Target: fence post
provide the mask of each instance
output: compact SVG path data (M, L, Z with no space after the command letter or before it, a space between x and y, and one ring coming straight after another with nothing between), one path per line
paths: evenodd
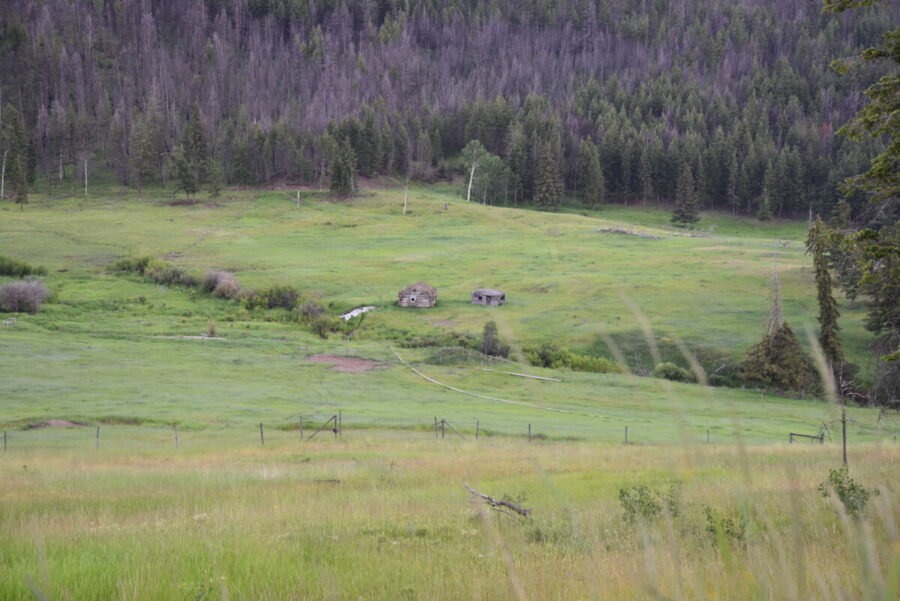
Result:
M177 423L173 425L174 434L175 440L175 444L177 450L179 447L179 442L178 427Z
M100 427L99 424L96 428L96 435L95 448L99 450L100 440Z
M528 442L531 443L532 441L532 428L530 422L528 425Z
M628 426L626 425L624 430L625 436L624 440L624 444L628 445Z
M437 427L438 423L436 415L434 418L434 427L433 425L434 435L434 436L437 441L438 435L438 431Z
M260 423L259 425L260 439L261 445L264 445L264 432L263 423Z
M706 431L706 439L707 445L710 441L710 432L708 428Z
M478 440L479 434L480 425L480 421L478 420L476 420L476 426L475 435L475 439Z
M8 451L7 450L7 431L4 431L3 434L3 440L4 452Z
M300 436L301 442L304 438L304 428L302 415L299 419L300 431Z
M446 420L442 419L440 423L441 425L441 439L443 440L445 437L445 432Z

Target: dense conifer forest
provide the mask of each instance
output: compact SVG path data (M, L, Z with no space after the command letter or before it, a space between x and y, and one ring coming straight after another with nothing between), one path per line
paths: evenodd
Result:
M888 5L837 15L822 13L820 0L449 0L7 0L0 16L0 87L5 123L18 141L30 182L72 180L106 168L123 184L137 186L193 180L186 193L207 182L246 185L287 181L328 186L335 165L367 177L390 173L429 181L462 169L456 158L471 140L479 140L492 161L491 179L476 190L478 201L555 207L565 194L587 204L672 202L687 193L698 206L760 216L805 216L811 211L831 215L842 179L863 172L882 146L875 140L856 145L833 134L863 105L862 91L882 73L875 64L839 76L828 63L874 44L896 15ZM861 196L850 202L855 213L866 204Z

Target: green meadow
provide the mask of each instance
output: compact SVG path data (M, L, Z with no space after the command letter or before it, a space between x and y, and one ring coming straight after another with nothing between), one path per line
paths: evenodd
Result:
M523 435L531 423L535 432L553 438L622 439L628 425L632 442L663 443L710 438L723 441L742 434L747 442L784 441L790 431L813 433L836 416L834 407L817 400L784 399L757 391L703 387L623 374L594 374L541 369L519 364L493 366L498 370L544 375L562 382L539 381L484 371L476 366L431 365L427 360L434 350L403 348L404 340L451 331L479 334L485 321L496 320L516 359L523 343L548 340L580 352L621 359L627 372L646 373L654 366L653 355L685 365L694 355L709 373L724 364L734 364L760 336L768 305L772 270L779 271L786 319L802 334L815 323L816 305L802 222L761 223L712 214L693 233L668 226L665 210L608 206L594 213L548 213L464 203L453 188L411 188L405 216L401 189L376 189L351 202L333 202L317 192L304 192L297 208L293 191L227 191L219 200L178 207L158 190L137 196L111 188L92 198L36 196L23 212L6 206L0 214L0 254L48 267L52 297L37 315L18 315L14 324L0 329L5 397L2 421L12 427L52 418L88 422L180 424L184 428L270 426L297 427L301 418L314 424L342 410L346 427L427 428L435 417L448 419L460 430L473 431L477 420L487 432ZM325 341L270 312L250 313L236 303L144 281L134 275L108 272L115 259L140 255L159 256L199 274L217 268L235 272L244 286L293 285L338 311L366 304L377 305L351 339L336 335ZM841 325L847 354L866 370L869 334L861 327L862 309L844 309ZM401 309L394 304L397 290L419 280L439 288L439 305L432 309ZM860 440L877 440L897 433L871 409L852 408L851 433ZM374 362L368 371L348 374L306 359L318 354L366 358ZM471 305L471 290L482 285L505 289L510 302L501 308ZM424 380L400 362L398 354L438 382L494 399L455 392ZM601 231L608 227L649 234L657 239ZM214 322L215 339L200 339Z
M47 267L52 296L36 315L17 314L0 328L0 426L8 433L0 464L0 599L254 600L659 599L896 599L900 582L897 422L870 408L849 407L850 474L871 496L858 518L817 488L841 462L839 408L820 399L787 398L756 390L716 388L643 377L659 357L687 367L694 358L709 373L738 361L762 333L775 269L779 273L786 317L805 341L815 331L816 301L809 259L804 252L805 224L707 215L695 232L672 228L665 210L631 207L551 213L464 203L450 187L411 188L405 216L402 189L373 189L351 202L335 202L306 190L298 207L292 190L226 191L221 198L183 207L157 189L142 196L109 187L88 199L34 195L25 210L0 207L0 254ZM278 311L247 311L240 304L108 270L114 260L142 255L159 256L198 275L224 268L250 288L290 284L337 312L376 304L354 335L319 338ZM490 319L512 347L512 363L439 365L433 348L411 347L410 341L451 331L478 335ZM521 361L523 345L543 341L620 361L623 373L601 374L538 368ZM842 305L842 337L850 358L871 374L862 309ZM440 289L434 309L402 309L393 304L398 290L420 280ZM463 484L530 509L529 519L499 513L471 499ZM503 307L473 306L468 298L475 287L502 288L510 301ZM816 434L827 424L825 444L786 444L789 432ZM340 411L344 434L311 432ZM86 424L69 428L27 428L50 419ZM446 438L435 438L434 419L447 419ZM602 232L609 227L658 237Z

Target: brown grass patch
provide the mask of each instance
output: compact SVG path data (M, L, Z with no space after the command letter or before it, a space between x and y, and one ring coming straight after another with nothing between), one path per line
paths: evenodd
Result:
M365 372L380 366L379 362L373 360L356 357L331 355L327 354L316 354L308 357L307 360L314 363L324 363L333 364L332 370L353 373L358 373Z

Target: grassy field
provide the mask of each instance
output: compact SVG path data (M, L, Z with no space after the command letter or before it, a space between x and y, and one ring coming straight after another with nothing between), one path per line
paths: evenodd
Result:
M402 216L402 190L376 190L351 203L335 203L308 191L297 209L288 191L229 192L215 203L175 207L148 193L140 200L112 189L91 199L37 197L25 211L3 210L0 222L0 254L47 266L54 297L36 316L19 315L14 325L0 329L0 358L5 396L1 421L11 428L47 419L168 424L180 423L183 428L295 426L301 417L315 423L342 409L347 427L427 428L436 415L471 433L477 419L486 431L524 436L529 425L546 437L620 441L628 425L631 441L646 444L701 440L726 441L739 434L749 443L785 441L789 431L813 433L836 416L834 408L820 401L783 399L753 391L708 388L628 375L602 375L514 366L506 369L559 378L562 382L535 381L482 371L474 366L428 365L429 350L397 348L398 339L450 330L478 333L486 320L494 319L513 348L530 341L549 339L578 350L610 354L600 337L604 333L619 345L631 370L654 365L634 307L649 320L660 356L688 365L677 345L682 341L709 370L736 360L759 337L768 302L768 278L776 264L782 275L786 316L800 331L815 318L814 289L802 246L803 224L778 222L765 224L716 216L707 217L702 238L668 227L664 210L611 207L590 215L547 213L465 204L448 189L412 189L408 215ZM297 325L242 310L238 304L105 271L116 258L150 254L202 273L209 269L230 269L251 288L284 282L312 292L340 310L371 302L379 306L352 341L336 336L324 342ZM440 304L431 310L405 310L392 305L397 289L421 279L440 287ZM896 424L877 420L877 411L853 408L852 440L877 440L897 434ZM860 326L861 311L845 311L842 322L846 348L862 364L867 336ZM306 359L313 354L361 357L377 362L371 371L347 374ZM498 286L508 291L509 305L490 308L470 305L469 294L475 286ZM517 405L453 392L422 379L398 361L395 350L433 379L470 392L525 404ZM610 226L658 234L659 240L596 231ZM219 341L178 338L205 334L213 321Z
M900 585L897 423L867 408L849 408L851 475L873 495L858 521L816 488L841 461L835 434L822 445L786 444L788 432L815 433L839 413L827 402L632 376L653 366L652 352L686 366L692 354L710 371L737 360L761 335L772 269L780 271L787 318L800 333L815 322L814 291L801 223L767 223L708 215L696 235L669 227L665 210L611 207L586 215L572 209L555 214L465 204L451 187L411 190L408 215L402 215L402 191L377 189L348 204L305 191L298 209L287 191L229 191L217 202L175 207L157 190L142 199L110 188L87 200L37 195L24 212L0 206L0 254L46 266L53 296L40 312L0 327L0 426L8 432L0 463L0 599L228 600L689 599L896 599ZM339 310L377 304L355 337L320 339L276 312L249 312L236 303L107 271L113 260L138 255L162 257L197 273L228 268L251 288L290 283ZM515 357L528 342L549 340L578 351L610 357L609 338L625 357L626 374L593 374L501 363L492 369L535 374L560 381L521 378L471 365L437 365L428 348L405 348L402 341L448 331L478 333L487 319L496 320ZM432 310L404 310L392 305L397 290L420 279L440 288L440 303ZM868 371L861 309L841 309L844 343L851 357ZM528 521L500 514L471 501L463 483L532 509ZM510 303L498 308L472 306L468 295L480 285L505 289ZM309 442L310 430L340 410L346 430L338 441L327 432ZM25 429L27 424L53 419L102 425L99 445L93 427ZM462 435L434 440L433 419L447 419ZM660 240L597 231L608 226L649 233ZM361 372L336 371L348 359L370 361Z
M896 497L898 446L889 444L854 445L851 453L852 477L874 492L859 521L848 517L833 495L825 499L816 488L837 461L836 448L804 445L743 448L738 445L616 446L571 442L525 442L508 438L462 441L377 431L349 435L343 442L324 439L304 443L282 432L262 447L223 431L196 433L176 452L169 435L137 428L110 428L99 450L72 447L71 432L43 431L33 448L15 447L0 458L0 599L116 599L159 601L246 599L267 600L353 599L444 600L702 599L765 600L897 599L900 572L900 508ZM470 500L463 483L496 498L507 496L532 511L528 521L500 514ZM627 520L619 490L644 485L660 512L639 505L635 522Z

